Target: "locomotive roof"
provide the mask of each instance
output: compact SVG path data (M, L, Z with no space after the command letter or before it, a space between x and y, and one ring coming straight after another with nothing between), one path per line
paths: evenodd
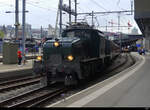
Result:
M91 28L93 29L87 28L73 28L71 29L65 29L64 32L67 31L82 30L88 30L89 31L90 30L99 32L101 35L101 36L105 37L106 35L102 32L99 30L95 29Z
M77 30L91 30L100 32L101 34L105 34L103 32L97 29L89 28L68 28L70 29L65 29L64 31Z
M73 37L74 38L70 37L63 37L65 38L61 37L63 38L57 38L59 42L60 41L61 42L62 41L67 43L68 42L76 41L80 39L79 38ZM57 39L53 39L51 40L47 40L46 43L49 43L57 41L55 40Z
M66 27L67 28L63 31L77 30L91 30L100 32L101 34L105 34L99 30L93 28L93 26L91 26L86 22L79 22L73 23L72 21L72 24L70 26Z

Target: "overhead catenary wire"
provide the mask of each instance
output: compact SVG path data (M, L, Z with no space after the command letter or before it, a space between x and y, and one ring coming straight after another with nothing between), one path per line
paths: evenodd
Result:
M94 4L101 8L102 9L106 11L109 11L106 9L97 2L94 0L92 0Z
M0 5L12 7L14 7L14 5L12 4L7 4L3 2L0 2Z
M100 11L103 10L107 11L110 10L110 7L114 5L117 8L114 8L112 7L113 9L118 10L121 8L117 7L116 6L118 2L119 7L120 6L122 6L122 1L120 0L113 0L115 1L109 0L104 1L100 0L84 0L80 1L77 1L81 4L77 5L78 7L79 13L82 12L88 11L89 12L95 11L101 9ZM44 12L43 10L45 10L45 13L52 13L52 14L56 13L56 6L55 6L58 0L27 0L27 4L28 4L27 6L29 10L29 12L33 12L32 14L34 14L38 15L39 14L35 12L34 11L33 7L38 8L40 9L37 11L41 11L40 10ZM5 6L13 8L14 6L13 4L12 6L10 2L6 3L5 0L2 1L0 0L0 4L1 8L0 6L1 10L3 6ZM109 13L110 15L110 17L107 17L104 13L103 17L101 14L101 16L97 16L97 18L102 18L101 21L97 21L101 23L103 22L101 22L104 18L108 19L112 16L114 15ZM126 19L122 18L121 22L125 21L127 22L128 20L126 21ZM79 18L83 18L85 16L79 16ZM63 0L67 3L68 3L68 0ZM42 16L40 19L42 18L43 19L46 17ZM89 4L90 2L90 5L86 5L84 4ZM92 7L93 6L94 9L91 9ZM129 0L127 1L131 1L133 0ZM50 15L49 17L52 19ZM73 1L72 4L74 4ZM30 19L31 21L31 16ZM113 18L116 19L118 18ZM32 13L28 13L30 14ZM13 12L13 9L12 10Z
M37 6L41 5L40 6L40 7L43 6L45 7L43 8L48 7L51 9L53 9L57 10L56 6L57 7L57 5L49 5L54 3L50 2L44 2L48 0L45 0L44 1L36 0L34 1L28 1L28 2ZM55 6L56 7L49 7L51 6Z
M49 11L57 12L57 11L52 9L46 8L33 4L29 2L26 3L28 4L35 7Z

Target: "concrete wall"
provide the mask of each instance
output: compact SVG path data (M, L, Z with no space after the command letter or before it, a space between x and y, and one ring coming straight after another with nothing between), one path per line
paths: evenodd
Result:
M150 40L148 39L146 39L145 42L145 49L149 51L150 53Z
M135 8L135 18L137 19L142 17L143 18L149 18L150 16L150 0L134 0Z
M145 48L150 51L150 25L147 24L145 27L145 32L144 30L145 36Z
M144 36L145 38L144 43L144 47L148 50L150 51L150 0L134 0L135 8L135 19Z

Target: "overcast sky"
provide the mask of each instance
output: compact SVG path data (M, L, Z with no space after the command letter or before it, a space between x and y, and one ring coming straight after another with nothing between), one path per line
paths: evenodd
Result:
M27 4L26 5L26 10L30 11L28 12L26 16L26 21L27 23L32 25L33 28L39 28L42 26L45 28L49 27L48 26L48 24L50 24L54 27L55 26L57 9L58 9L58 1L60 0L26 0ZM78 12L84 12L101 11L105 11L124 10L130 10L131 8L131 0L78 0ZM15 11L15 0L0 0L0 25L13 25L15 20L15 14L13 13L4 13L7 11ZM113 21L115 26L117 25L118 21L118 15L116 14L111 14L107 15L96 15L97 17L97 22L95 18L95 25L98 26L106 26L106 23L109 27L110 26L112 25L108 22L111 21ZM134 15L131 15L121 14L121 25L123 26L127 26L127 24L130 20L130 24L134 25L133 26L133 27L137 27L137 25L135 21L134 20ZM68 16L69 15L65 14L63 16L63 22L65 25L67 21L68 23ZM128 33L128 28L121 28L121 31ZM111 29L113 28L109 28L108 31L117 31L117 28ZM20 11L22 10L22 0L19 0L20 4ZM22 16L20 12L20 22L21 24L22 22ZM89 20L87 20L90 24L91 18L89 17L85 17ZM64 0L64 3L68 4L68 0ZM102 30L106 30L106 28L99 28ZM72 5L74 5L74 0L72 0ZM84 18L84 16L79 16L79 18Z

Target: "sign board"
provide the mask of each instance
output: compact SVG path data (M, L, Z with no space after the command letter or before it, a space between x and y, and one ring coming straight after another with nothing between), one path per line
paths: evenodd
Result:
M136 44L137 47L141 47L141 44Z

